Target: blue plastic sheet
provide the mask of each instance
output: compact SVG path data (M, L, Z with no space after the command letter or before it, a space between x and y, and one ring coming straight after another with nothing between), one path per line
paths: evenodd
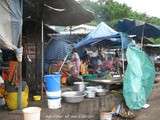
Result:
M75 45L75 48L78 48L83 47L89 45L93 43L96 43L97 41L97 43L105 39L110 40L114 42L118 40L116 39L109 39L111 38L120 37L119 33L107 25L103 22L101 22L96 28L96 29L91 32L83 39Z

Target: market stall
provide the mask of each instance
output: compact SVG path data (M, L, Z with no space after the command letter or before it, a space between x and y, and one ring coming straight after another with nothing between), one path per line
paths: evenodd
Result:
M94 50L92 53L97 55L90 55L90 62L92 62L92 57L94 60L95 61L100 61L103 63L92 64L92 68L94 66L93 70L97 70L96 71L92 73L99 72L97 69L102 69L99 71L106 71L109 73L103 73L106 75L105 79L109 78L112 80L112 78L115 72L118 72L120 78L122 79L122 75L124 72L125 62L124 49L126 49L129 42L128 37L127 35L120 33L111 28L107 25L105 23L101 22L97 27L97 28L90 33L88 35L75 45L75 48L80 49L86 47L90 47L97 46L97 50L99 51ZM98 77L102 77L102 78L99 79L104 79L100 74L97 74ZM111 54L109 55L108 53L112 53L112 56ZM100 59L97 58L100 57ZM96 50L96 47L95 48ZM108 74L108 77L107 75Z
M0 33L0 43L1 48L7 48L7 50L11 50L11 53L13 53L12 59L14 59L14 64L10 62L11 58L9 61L11 64L8 65L10 66L1 67L3 68L3 74L5 71L4 79L9 79L9 83L11 81L10 85L13 85L15 89L14 90L14 95L11 95L10 100L12 102L14 102L14 108L11 109L18 109L16 108L22 109L22 108L27 106L28 104L28 89L26 90L27 92L23 93L25 86L23 89L22 74L21 76L22 68L22 64L21 66L23 52L22 48L18 48L22 46L22 22L26 22L34 19L35 20L42 22L42 29L40 24L40 30L42 34L42 42L38 42L41 44L42 49L41 62L42 66L37 66L42 69L42 73L41 77L39 74L39 77L43 78L43 42L44 44L43 36L44 38L43 33L45 29L46 28L44 24L48 24L67 25L75 25L80 24L91 21L94 18L92 13L88 11L81 7L78 3L73 0L68 3L68 1L64 2L69 6L63 5L64 1L55 1L51 5L47 5L51 2L46 0L44 4L42 1L34 2L36 1L25 0L23 5L23 0L18 0L9 1L3 0L0 4L1 16L2 20L1 18L0 25L1 26ZM73 13L69 11L76 7L78 10L79 8L78 13ZM54 19L56 15L58 19L58 21L49 21L52 20L47 18L52 16ZM33 52L35 52L35 48L34 45L32 49L33 57L32 55L33 58L36 53ZM72 24L70 23L71 19L73 19L73 15L74 17L76 22ZM66 9L62 11L60 11L56 9L52 9L53 7L57 7L60 9ZM32 38L35 34L30 34L31 40ZM78 19L82 18L81 22L75 19ZM10 55L6 54L6 56L10 57ZM64 19L67 18L68 22ZM17 87L18 89L18 96L17 93ZM25 100L23 99L26 94ZM24 15L22 15L22 14L24 10ZM3 49L2 53L5 53L4 51ZM11 78L9 74L13 74L11 76ZM76 15L80 15L81 16L76 16ZM24 18L24 21L21 19ZM42 83L42 88L43 88L43 84ZM25 102L25 105L22 103ZM44 23L43 25L43 21L44 19ZM41 37L37 37L37 39L39 38ZM71 6L69 5L72 4ZM28 50L26 53L27 54ZM27 105L26 103L27 100Z
M23 48L21 47L22 41L22 16L23 6L22 1L18 1L14 0L10 2L8 1L2 1L0 4L1 18L2 18L0 22L0 44L1 48L3 48L2 52L3 56L3 62L6 66L4 67L3 65L1 66L2 70L2 77L5 82L3 83L8 83L10 84L5 84L5 89L7 98L6 101L7 104L10 108L19 108L21 107L22 99L21 99L23 95L22 94L22 86L21 67ZM14 90L9 91L11 90L6 89L7 87L9 88L13 87ZM17 105L17 97L18 97L18 99L19 105ZM13 104L11 105L11 100L12 100ZM16 99L12 99L15 97ZM25 107L26 105L25 103L25 105L23 104ZM10 106L10 105L13 106L11 107ZM18 92L17 90L18 87ZM13 93L14 91L14 95Z

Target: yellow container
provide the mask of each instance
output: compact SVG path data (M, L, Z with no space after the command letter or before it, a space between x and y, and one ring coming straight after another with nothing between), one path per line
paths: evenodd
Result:
M7 92L6 95L5 99L7 106L10 110L14 110L18 108L18 103L17 105L18 98L17 100L18 96L18 92ZM28 106L28 97L29 91L28 86L26 86L24 91L22 93L22 108L24 108Z
M41 96L37 95L35 95L34 97L33 95L33 100L36 101L37 101L41 100Z

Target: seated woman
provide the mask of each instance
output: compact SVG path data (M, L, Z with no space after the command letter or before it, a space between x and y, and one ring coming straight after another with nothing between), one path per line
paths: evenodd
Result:
M81 61L80 69L80 73L81 75L88 74L88 65L86 61L84 60Z
M103 62L103 66L105 70L112 71L113 71L114 67L113 69L113 59L111 57L107 57Z
M3 55L3 59L6 67L7 64L7 69L5 66L3 70L2 68L2 78L5 80L3 81L8 81L13 85L18 86L19 82L19 72L20 72L18 68L19 68L19 64L17 60L15 52L11 50L2 50L3 52L2 51Z
M88 72L92 74L95 74L96 73L97 65L97 57L92 57L89 59L88 66Z

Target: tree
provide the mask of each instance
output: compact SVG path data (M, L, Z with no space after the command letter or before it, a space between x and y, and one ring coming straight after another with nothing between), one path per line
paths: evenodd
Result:
M121 4L117 2L115 2L112 0L98 0L98 2L94 2L90 0L81 0L81 5L90 10L94 12L95 14L95 18L96 18L94 22L91 23L95 23L97 24L101 21L105 21L105 22L113 27L117 22L119 20L125 18L135 19L144 21L150 23L160 25L160 19L155 17L150 17L145 14L141 14L132 10L132 9L125 4Z

